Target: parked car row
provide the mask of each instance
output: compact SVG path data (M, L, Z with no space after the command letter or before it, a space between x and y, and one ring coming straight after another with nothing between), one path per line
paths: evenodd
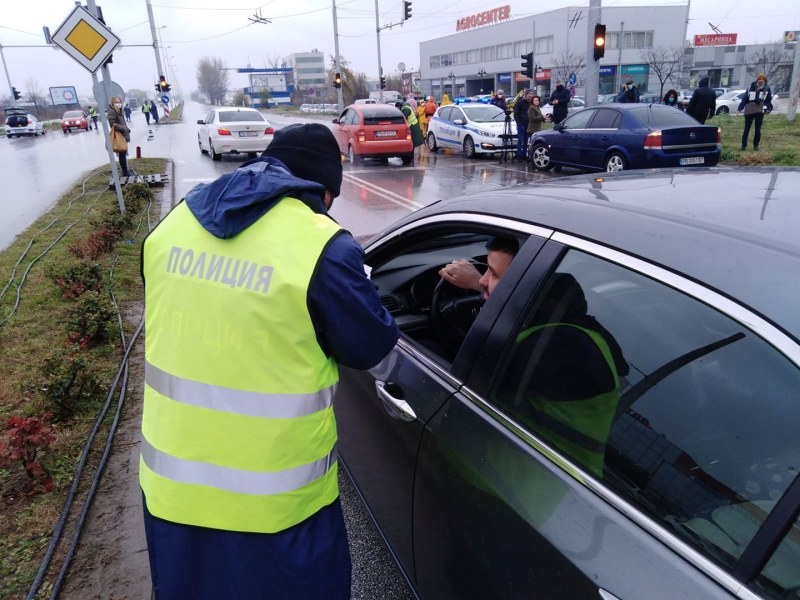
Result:
M299 111L303 113L325 113L336 114L339 108L337 104L309 104L308 103L300 105Z

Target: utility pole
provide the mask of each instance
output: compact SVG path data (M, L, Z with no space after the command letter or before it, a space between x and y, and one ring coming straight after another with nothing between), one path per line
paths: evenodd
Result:
M585 98L587 107L596 106L599 89L599 63L594 57L595 40L594 40L595 26L600 23L601 13L601 0L590 0L590 3L587 22L587 31L586 36L587 42L585 62L586 64L586 94Z
M800 42L795 42L795 51L793 69L793 73L791 81L790 92L788 100L789 103L787 108L786 117L786 121L794 121L798 106L798 99L800 95Z
M336 4L335 0L332 1L335 50L335 73L341 73L339 49L338 30L338 21L337 17ZM343 110L343 94L341 86L337 88L337 96L338 108L340 112Z
M376 28L377 36L377 55L379 71L379 99L380 103L383 103L383 89L380 83L382 82L383 72L381 60L380 33L381 29L379 19L379 11L378 0L375 0Z
M146 4L152 39L153 43L152 45L154 50L157 67L157 71L155 80L158 81L160 75L164 74L159 53L159 47L157 35L157 31L155 25L152 8L150 0L146 0Z
M616 88L611 91L616 94L620 91L622 83L621 72L622 61L622 57L624 34L624 21L620 21L620 30L618 36L618 57L615 81Z
M13 87L10 78L8 70L3 51L3 47L0 43L0 57L2 60L4 70L6 78L8 85L9 93L14 101Z

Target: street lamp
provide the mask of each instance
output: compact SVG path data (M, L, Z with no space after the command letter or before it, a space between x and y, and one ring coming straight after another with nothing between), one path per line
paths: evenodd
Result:
M455 98L455 74L451 71L448 76L450 78L451 82L451 96Z
M478 76L483 78L484 77L488 74L487 73L482 67L478 72L477 74Z

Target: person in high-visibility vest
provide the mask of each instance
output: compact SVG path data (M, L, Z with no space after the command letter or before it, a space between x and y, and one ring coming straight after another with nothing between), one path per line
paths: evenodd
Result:
M155 598L205 600L232 598L349 599L351 564L337 481L336 427L332 404L340 364L364 370L380 362L393 348L400 333L365 272L362 247L327 214L342 182L341 154L331 131L319 123L280 128L264 154L210 183L195 186L143 242L142 272L145 285L145 382L140 468L145 526Z

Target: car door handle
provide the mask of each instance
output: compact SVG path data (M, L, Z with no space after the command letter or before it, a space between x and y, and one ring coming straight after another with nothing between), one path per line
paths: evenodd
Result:
M393 388L400 390L399 386L378 380L375 383L376 390L389 414L394 418L406 421L412 421L417 418L415 413L408 403L404 400L396 397L391 394L387 387Z

